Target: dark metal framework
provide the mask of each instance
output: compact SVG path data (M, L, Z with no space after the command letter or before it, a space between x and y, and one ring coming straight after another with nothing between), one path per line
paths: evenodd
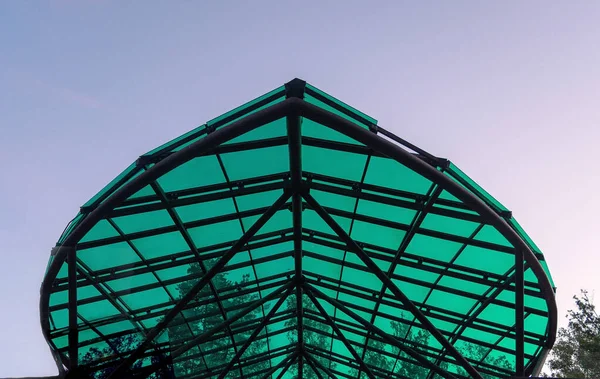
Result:
M69 372L78 372L78 350L84 346L78 339L79 308L105 297L124 311L95 323L94 328L124 319L136 324L144 340L130 354L118 356L117 367L109 377L146 376L164 367L193 348L218 337L229 337L236 355L225 366L202 373L199 377L223 379L230 372L239 372L239 377L280 378L295 363L300 378L307 369L319 378L345 378L350 376L325 365L317 357L344 362L370 378L401 378L395 372L370 365L364 357L372 341L380 341L393 347L396 353L379 350L380 355L430 369L430 377L458 378L462 376L444 369L443 363L459 366L472 378L481 378L483 374L499 375L492 366L466 358L453 345L459 339L516 355L515 371L505 375L524 376L535 373L540 354L525 353L525 343L543 344L545 350L552 347L556 333L556 308L553 289L536 255L507 222L505 216L443 173L448 163L424 151L306 87L303 81L296 79L285 85L286 100L267 106L282 93L278 92L245 110L245 118L235 114L182 139L179 144L189 143L202 134L206 136L175 152L158 151L137 160L142 172L122 178L119 189L82 210L87 214L57 249L43 284L40 308L43 331L52 347L52 337L68 336L68 347L56 349ZM231 183L221 163L227 183L196 187L173 193L163 190L156 180L174 168L196 157L288 145L290 171ZM371 157L385 157L399 162L433 182L426 196L366 184L363 177L360 183L302 170L302 145L367 155L367 166ZM76 251L177 231L183 236L189 249L169 256L147 259L86 274L76 257ZM120 278L196 263L201 264L202 274L188 293L147 309L123 309L119 298L127 293L178 284L193 278L183 277L164 280L131 289L112 291L105 283ZM416 233L442 238L461 244L463 249L468 246L477 246L514 256L514 267L504 276L429 257L417 256L405 251ZM192 318L176 319L185 310L202 304L217 304L223 323L176 346L170 354L170 359L136 370L131 369L134 362L148 356L150 350L166 351L156 338L171 324L192 322ZM498 323L474 320L489 303L514 308L514 328L504 332L515 336L515 349L470 339L459 331L439 330L432 321L457 321L483 332L507 328ZM236 212L186 223L178 217L175 207L243 196L277 190L280 197L270 206ZM81 240L99 220L138 214L166 209L174 225L86 242ZM313 190L415 210L415 216L410 224L363 214L323 206L312 195ZM413 322L407 325L409 330L417 323L435 338L440 348L411 345L374 325L380 306L391 306L412 314ZM437 214L478 223L480 228L490 224L511 243L512 247L427 229L422 224L427 214ZM235 289L215 289L212 280L218 273L290 257L294 259L294 269L246 283ZM272 350L264 357L241 359L248 348L273 320L285 321L296 318L297 344ZM352 283L324 278L303 268L303 258L317 258L374 274L381 282L381 289L377 291ZM406 231L398 249L387 249L352 238L334 217L362 221ZM187 229L232 220L252 217L259 217L238 240L197 248ZM414 267L436 275L454 277L489 286L492 291L479 296L459 289L404 276L395 272L397 265ZM427 304L427 298L435 290L475 299L479 305L466 315ZM287 136L247 142L226 143L261 126L286 117ZM301 136L302 118L317 122L362 144L358 145ZM274 245L292 241L293 250L240 263L228 264L237 253ZM353 360L304 341L305 328L340 342L347 348ZM274 215L292 211L292 228L260 234L261 229ZM268 289L275 289L253 303L225 309L222 301L240 293L259 293ZM424 303L412 302L394 280L417 284L430 289ZM549 318L546 335L524 330L524 319L531 314ZM374 310L327 295L316 286L374 301ZM334 232L303 228L303 212L308 209L315 212ZM244 368L261 359L273 359L278 353L282 358L280 363L257 374L245 375ZM302 100L307 93L343 114L371 126L365 129L345 118ZM62 309L69 310L68 328L51 333L51 314ZM344 260L321 255L304 246L304 242L344 252ZM548 312L542 312L524 304L525 294L546 301ZM50 306L50 295L68 289L68 303ZM96 287L101 295L78 299L76 287ZM325 303L351 318L355 324L330 316L323 307ZM262 320L239 322L245 315L257 308L262 308ZM290 294L295 294L296 310L282 311L281 306ZM515 305L496 297L503 289L514 292ZM149 184L154 194L134 198L130 196ZM327 333L306 324L305 319L330 327L332 332ZM248 340L236 342L235 336L240 330L252 331ZM152 328L143 327L144 321L158 316L162 319ZM526 280L523 273L529 268L535 275L540 284ZM68 277L56 278L63 262L68 264ZM363 264L345 262L347 252L352 252ZM347 338L347 333L364 336L364 342L358 343ZM316 310L306 309L302 302L304 295L309 298ZM458 201L439 198L442 190L452 194ZM210 288L211 296L198 298L204 287ZM276 301L268 313L263 310L268 301ZM371 312L371 319L364 319L356 312ZM379 261L390 263L387 271L380 268ZM216 260L210 268L202 263L209 259ZM109 339L98 332L99 338L86 343ZM268 334L291 332L290 328Z

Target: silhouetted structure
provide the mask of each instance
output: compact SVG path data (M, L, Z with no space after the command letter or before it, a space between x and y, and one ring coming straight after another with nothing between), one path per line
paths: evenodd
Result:
M70 372L92 377L261 378L304 377L316 378L497 378L535 374L555 340L557 319L553 285L542 254L512 216L510 212L449 161L434 156L379 127L375 120L296 78L289 83L143 155L87 203L62 234L51 258L41 291L41 324L58 362Z

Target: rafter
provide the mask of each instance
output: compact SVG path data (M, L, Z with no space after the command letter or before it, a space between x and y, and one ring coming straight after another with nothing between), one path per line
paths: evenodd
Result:
M272 367L262 378L262 379L266 379L270 378L272 374L274 374L277 370L282 369L282 372L286 372L289 367L295 360L299 354L296 346L293 351L285 358L280 361L277 365Z
M176 226L178 231L186 243L188 247L193 253L197 263L201 270L202 275L206 275L207 269L201 256L196 247L196 245L189 233L188 229L184 226L182 221L178 214L170 204L162 188L159 183L155 181L149 185L159 197L161 202L165 207L170 217ZM227 322L227 314L224 309L223 304L220 298L219 293L212 281L213 280L208 280L208 286L211 293L215 300L221 316ZM233 335L230 328L228 326L227 331L233 346L234 351L237 353L237 346ZM244 379L243 371L240 368L239 372L242 379Z
M296 280L290 280L286 285L264 297L253 302L244 309L228 319L224 322L212 328L193 338L171 353L172 359L176 359L192 348L201 344L207 339L224 330L229 329L231 325L255 309L280 296L286 297L296 286ZM164 363L154 366L152 373L164 366Z
M326 223L346 242L348 246L359 258L386 286L407 308L421 323L441 345L445 347L448 351L470 375L477 379L481 379L480 375L470 364L440 332L431 322L393 282L381 270L378 266L358 245L354 240L352 240L333 218L322 208L310 194L306 193L302 195L306 200Z
M306 291L310 291L314 295L325 300L335 307L343 312L368 329L376 333L384 339L388 343L403 351L417 361L426 367L428 367L437 372L444 378L452 379L456 379L455 377L440 367L434 365L417 352L410 347L403 344L403 342L390 335L374 325L371 324L346 307L339 301L331 298L320 291L308 283L304 283L304 287Z
M142 261L113 266L108 268L96 270L94 272L94 283L101 283L106 281L113 280L146 273L190 264L196 260L194 254L190 249L176 253L147 259L143 263ZM294 240L292 234L292 228L284 228L284 229L262 234L258 234L251 239L248 244L240 249L240 252L245 252L252 249L257 249ZM219 258L228 251L231 246L237 240L231 240L203 247L197 249L204 259L210 259ZM52 293L64 291L68 290L68 278L56 280L57 285L53 287ZM77 276L77 281L80 289L93 283L82 276Z
M306 293L310 299L327 322L327 323L333 330L343 343L344 345L352 355L358 362L361 368L361 370L365 371L370 379L375 379L375 377L368 366L364 363L364 355L361 357L349 342L333 320L327 313L318 300L314 296L310 291ZM360 376L360 370L359 372L359 378Z
M308 351L304 355L307 360L311 361L313 365L317 367L323 371L327 373L327 374L330 378L337 379L337 377L330 369L326 367L322 364L318 360L313 358Z
M556 309L551 285L540 263L544 257L531 246L508 212L447 161L430 154L376 125L375 121L297 79L281 88L142 156L84 208L61 238L62 245L55 249L43 284L40 306L44 336L74 376L78 365L85 370L115 369L108 378L145 377L175 361L200 367L188 370L182 379L223 379L227 377L281 379L291 367L295 375L351 379L357 377L406 379L396 372L396 362L430 369L428 377L459 378L463 368L472 378L509 372L456 349L464 343L514 357L516 376L530 375L542 355L539 350L525 352L525 344L551 348L556 333ZM217 159L224 178L203 178L203 184L166 192L161 186L164 175L185 164L201 164ZM223 242L227 233L210 235L211 246L197 247L188 229L200 227L211 233L230 221L240 222L241 239ZM187 245L176 247L177 253L143 248L145 244L168 233L181 236ZM168 339L157 338L168 328L200 321L211 316L210 327L190 336L172 332ZM150 212L171 217L166 223L150 221L137 231L126 233L118 226ZM412 186L385 177L396 162L424 180ZM479 249L500 261L493 272L463 263ZM275 173L252 177L252 173L266 173L274 152L288 147L289 170L277 161ZM141 344L124 353L110 341L134 333L141 335ZM77 359L98 343L108 347L106 355L90 364ZM514 312L514 324L506 319L491 319L481 312L490 305ZM548 320L546 333L526 330L525 317L536 315ZM285 228L258 235L258 231L276 213ZM102 303L111 308L107 317L85 319L87 310ZM114 262L95 254L114 247L128 250ZM438 302L432 294L464 299L459 309ZM267 159L232 164L224 156L251 157L250 150ZM195 206L199 213L184 223L175 208ZM408 338L412 327L434 337L433 344ZM395 336L375 326L387 322L401 324L403 332ZM217 274L232 274L221 289L212 282ZM331 164L331 157L350 157L342 170ZM375 284L355 278L369 272L380 280ZM193 288L177 297L173 292L187 281ZM382 356L391 366L373 365L372 354ZM141 368L139 362L160 356L167 359ZM163 182L187 179L185 169ZM316 161L304 158L302 145L315 154ZM102 333L121 321L124 328L114 333ZM281 311L283 303L294 293L295 303ZM282 194L271 206L264 206L274 193ZM232 201L235 212L218 206ZM470 331L496 336L478 339ZM458 220L452 227L444 228L449 218ZM186 271L187 265L198 265L200 270ZM245 222L259 218L247 231ZM286 335L293 344L280 346ZM242 136L262 126L267 126L255 134ZM68 314L67 324L59 317L61 312ZM233 176L244 180L230 180L227 168ZM131 282L130 288L119 287L124 282ZM462 281L474 284L469 286L456 285ZM526 305L525 296L536 298ZM208 312L192 312L202 306ZM362 237L355 239L360 224ZM273 221L266 228L278 229ZM142 303L149 294L159 294ZM333 306L333 314L322 305Z
M119 378L128 370L130 366L150 345L156 336L164 330L172 319L178 314L231 259L248 241L272 216L289 198L292 194L288 191L285 191L277 200L252 226L231 248L223 257L219 259L203 277L192 287L188 293L184 295L174 307L170 309L166 316L148 333L145 339L140 345L108 378Z
M218 379L223 379L231 369L238 361L250 344L255 341L260 332L264 329L271 319L286 299L289 292L281 296L280 298L263 319L260 324L253 332L244 344L239 349L235 355L228 364L219 375ZM267 349L269 352L270 350L268 347ZM268 340L268 336L266 339Z

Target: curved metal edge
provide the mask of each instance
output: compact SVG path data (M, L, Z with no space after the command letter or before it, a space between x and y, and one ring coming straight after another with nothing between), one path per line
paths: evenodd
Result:
M196 152L205 150L219 145L256 128L284 117L293 109L293 99L290 98L247 116L221 129L218 129L204 138L188 146L169 156L135 178L113 193L102 203L85 217L66 238L61 246L57 247L56 256L48 268L40 289L40 321L43 335L47 342L51 346L49 318L49 299L53 283L66 259L69 248L73 246L108 212L149 183L157 179L174 168L196 157ZM64 363L70 368L70 362L67 356L60 355Z
M50 343L48 310L50 292L53 282L66 258L67 247L75 244L110 210L152 181L178 166L196 157L196 151L219 145L260 126L284 117L291 111L300 112L300 115L322 124L362 143L395 160L443 187L443 188L489 220L512 245L523 250L525 259L538 279L549 311L548 336L544 346L549 350L555 342L557 329L557 308L554 292L547 276L540 263L529 247L504 219L503 219L481 199L431 166L409 153L399 146L341 117L298 98L289 98L279 103L250 115L210 134L204 138L173 154L158 163L116 191L81 221L60 246L43 280L40 297L40 320L45 340Z
M395 144L345 119L311 104L298 99L291 99L300 110L301 115L350 137L399 162L437 184L462 201L489 221L514 247L522 250L526 261L538 279L542 293L546 301L549 313L548 328L548 336L544 346L549 349L553 346L556 339L557 327L557 306L554 292L549 280L538 259L527 244L506 221L499 216L494 210L481 199L446 176L438 170L419 159Z
M540 354L537 358L537 361L532 365L531 372L532 370L531 374L534 378L535 377L540 375L547 358L549 354L551 349L546 347L545 347L541 349Z

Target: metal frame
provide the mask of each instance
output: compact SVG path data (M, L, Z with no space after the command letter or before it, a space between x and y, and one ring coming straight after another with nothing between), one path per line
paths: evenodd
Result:
M293 254L294 258L295 276L298 280L303 277L302 258L302 214L303 210L302 199L298 189L302 187L301 130L301 119L299 113L292 112L286 116L286 125L288 138L291 184L294 191L292 198L292 212L294 243L294 250ZM297 329L298 351L302 354L304 346L304 339L303 306L302 301L303 293L303 289L301 285L296 285L296 318ZM304 94L305 87L305 83L300 81L295 80L290 82L285 85L286 91L286 99L295 98L302 99ZM303 379L303 364L304 360L301 354L298 361L298 376Z
M214 299L206 299L218 304L224 323L192 339L171 354L173 359L217 333L226 333L236 354L217 377L221 379L233 368L244 376L239 358L275 315L291 291L295 292L298 342L294 352L264 374L265 379L282 367L281 376L297 360L299 377L302 377L304 361L319 378L338 376L311 356L311 349L304 344L304 317L315 317L311 312L304 314L302 298L306 293L339 340L346 346L358 363L359 369L372 379L377 377L363 359L370 338L379 338L403 351L417 362L446 378L455 377L425 358L422 351L415 350L373 325L380 305L390 301L409 311L443 348L438 354L441 360L445 351L474 378L481 378L480 372L455 349L452 342L431 323L429 317L448 317L441 314L432 314L432 306L413 303L392 280L412 281L393 273L397 264L415 265L443 275L452 275L470 280L475 270L447 263L441 269L434 267L435 261L412 256L404 251L415 233L435 236L468 245L480 245L515 256L513 287L508 286L511 282L497 288L508 288L515 293L515 331L516 377L532 374L536 361L524 367L524 343L544 336L532 336L524 331L524 315L532 312L524 304L524 295L543 297L548 305L549 328L543 345L550 349L556 337L556 306L553 290L535 254L506 221L503 214L443 174L447 162L424 151L339 105L295 79L281 91L251 106L187 136L175 144L180 146L206 134L203 138L174 153L167 153L167 147L139 158L138 166L114 185L123 186L114 192L109 191L83 210L87 215L70 233L59 247L42 285L40 305L42 329L46 338L50 342L49 295L63 288L68 289L69 328L67 333L69 358L62 356L71 371L77 369L78 343L77 307L94 299L77 300L77 285L98 285L115 275L129 276L133 272L156 272L157 267L173 267L191 262L199 262L204 274L187 295L176 301L171 297L171 307L157 325L146 333L143 343L119 365L109 378L118 378L129 373L130 364L146 354L155 339L179 313L196 302L195 297L208 284ZM229 319L211 279L222 270L237 252L283 242L293 240L294 273L284 286L248 306ZM231 184L221 163L227 183L172 193L164 192L156 181L160 176L194 157L286 145L289 151L290 171ZM367 155L365 171L372 156L395 160L434 182L427 197L364 184L364 173L360 184L302 171L301 144ZM318 255L303 249L302 241L309 241L353 253L382 283L370 321L363 319L337 299L331 298L315 287L319 280L309 279L313 274L303 269L302 257ZM143 260L136 266L128 265L117 271L96 272L94 276L85 275L78 267L75 251L102 245L177 230L191 249L178 255L178 260ZM236 205L234 214L184 224L172 208L179 206L242 196L279 189L283 193L271 207L240 212ZM167 210L176 226L114 237L91 243L80 243L81 238L100 220L159 209ZM407 225L359 214L356 205L352 214L321 206L310 194L311 189L361 199L417 210L413 223ZM515 248L510 248L424 229L419 226L428 212L455 217L495 227ZM396 251L384 251L355 240L338 225L332 215L393 227L408 232ZM202 249L197 249L187 231L189 227L245 217L260 214L259 219L238 240ZM324 300L362 324L367 330L361 357L344 335L344 326L326 312L317 298ZM277 303L254 328L250 337L238 348L231 325L250 311L278 297ZM223 145L234 138L283 117L287 120L287 137ZM304 117L346 135L364 146L322 140L301 135L301 121ZM256 233L274 214L290 206L294 227L262 236ZM302 228L302 212L308 208L314 210L337 235ZM305 92L368 127L364 128L303 100ZM532 290L524 278L525 269L531 269L539 280L540 292ZM157 194L132 200L125 200L149 183ZM391 263L388 273L383 272L372 259L375 254ZM68 262L68 279L53 282L63 262ZM446 190L463 203L438 198L442 190ZM217 263L208 270L202 262L209 257L218 257ZM491 297L479 300L483 306L490 303L510 305ZM287 99L264 109L259 109L282 95ZM148 374L165 366L167 361L143 370ZM436 282L429 285L431 291L445 289ZM481 280L492 288L494 282L488 275ZM157 280L152 286L164 286L166 281ZM256 261L251 260L242 265L255 267ZM340 275L337 291L344 291ZM380 137L379 132L403 147ZM478 215L467 212L459 209L474 209ZM289 252L265 260L288 256ZM145 286L132 290L139 291L152 287ZM353 267L349 262L342 262L344 267ZM274 286L257 282L256 286ZM143 172L127 182L144 167ZM459 331L452 338L462 338ZM470 294L458 291L462 297ZM113 297L108 292L101 297ZM148 163L156 163L145 170Z

